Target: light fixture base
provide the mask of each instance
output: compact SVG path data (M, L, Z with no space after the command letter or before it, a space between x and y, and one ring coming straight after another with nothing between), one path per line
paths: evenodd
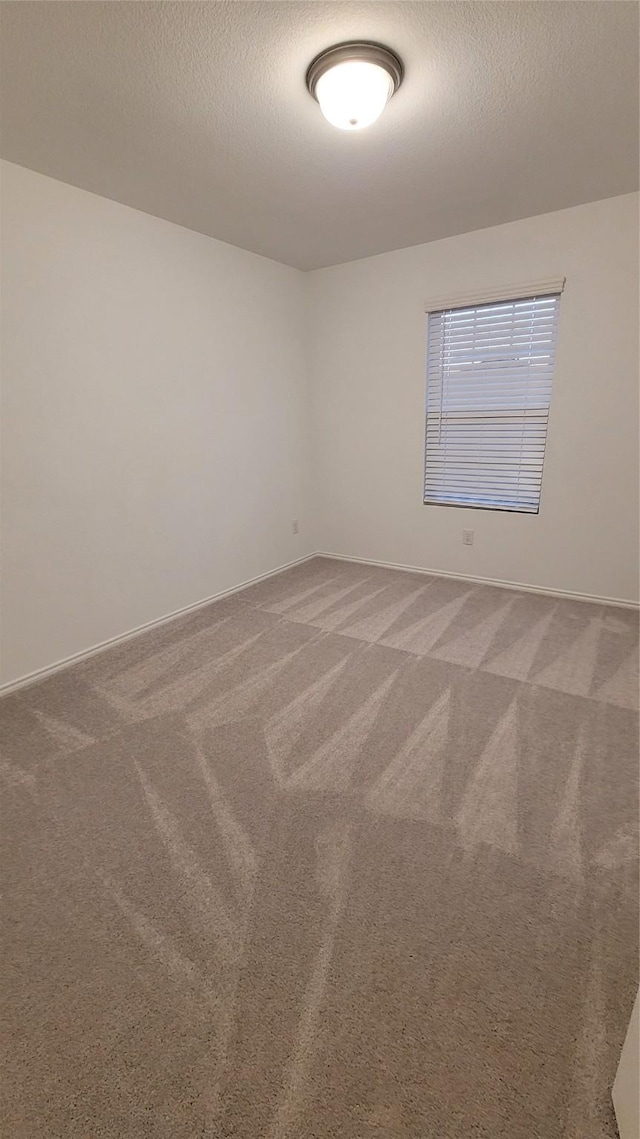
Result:
M360 61L373 63L384 69L390 77L392 84L392 95L396 92L402 81L404 74L404 66L399 56L389 48L379 43L367 41L350 41L335 45L319 53L312 61L306 73L306 83L309 93L317 100L316 88L319 80L329 69L343 62Z

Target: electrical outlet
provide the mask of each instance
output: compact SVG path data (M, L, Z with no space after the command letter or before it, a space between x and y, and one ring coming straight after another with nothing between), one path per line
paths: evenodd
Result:
M473 545L474 541L474 530L470 529L463 529L462 534L462 540L463 544L469 546Z
M292 520L292 532L294 535L299 533L299 524L297 519L293 519L295 520Z

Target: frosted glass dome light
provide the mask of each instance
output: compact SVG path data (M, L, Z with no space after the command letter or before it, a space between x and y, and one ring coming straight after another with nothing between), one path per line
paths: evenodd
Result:
M370 125L377 120L402 81L403 67L401 60L389 49L377 44L360 42L337 45L328 49L315 58L307 71L307 88L318 102L325 117L332 125L347 131L358 130Z
M392 80L388 73L376 64L363 61L349 61L335 65L319 78L316 88L316 98L325 117L332 125L344 130L358 130L371 124L380 116L393 92Z

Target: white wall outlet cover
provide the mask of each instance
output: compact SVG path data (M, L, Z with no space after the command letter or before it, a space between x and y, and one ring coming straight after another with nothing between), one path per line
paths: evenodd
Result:
M474 530L470 529L463 529L462 538L463 544L468 545L473 545L474 541Z

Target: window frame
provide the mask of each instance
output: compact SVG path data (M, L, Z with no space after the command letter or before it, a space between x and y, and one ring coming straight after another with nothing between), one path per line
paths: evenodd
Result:
M502 513L535 516L540 515L547 448L553 386L556 377L557 357L557 333L559 322L561 297L567 280L562 277L526 285L511 286L455 299L439 298L426 305L427 321L427 346L425 376L425 400L422 505L427 506L436 506L459 509L485 510ZM429 323L433 317L449 312L477 309L488 306L547 299L553 297L556 301L554 316L555 321L548 403L546 414L538 495L535 509L528 508L521 503L508 504L483 501L443 501L427 496L429 452ZM513 469L519 471L522 461L522 450ZM514 415L527 410L526 405L521 408L514 408Z

